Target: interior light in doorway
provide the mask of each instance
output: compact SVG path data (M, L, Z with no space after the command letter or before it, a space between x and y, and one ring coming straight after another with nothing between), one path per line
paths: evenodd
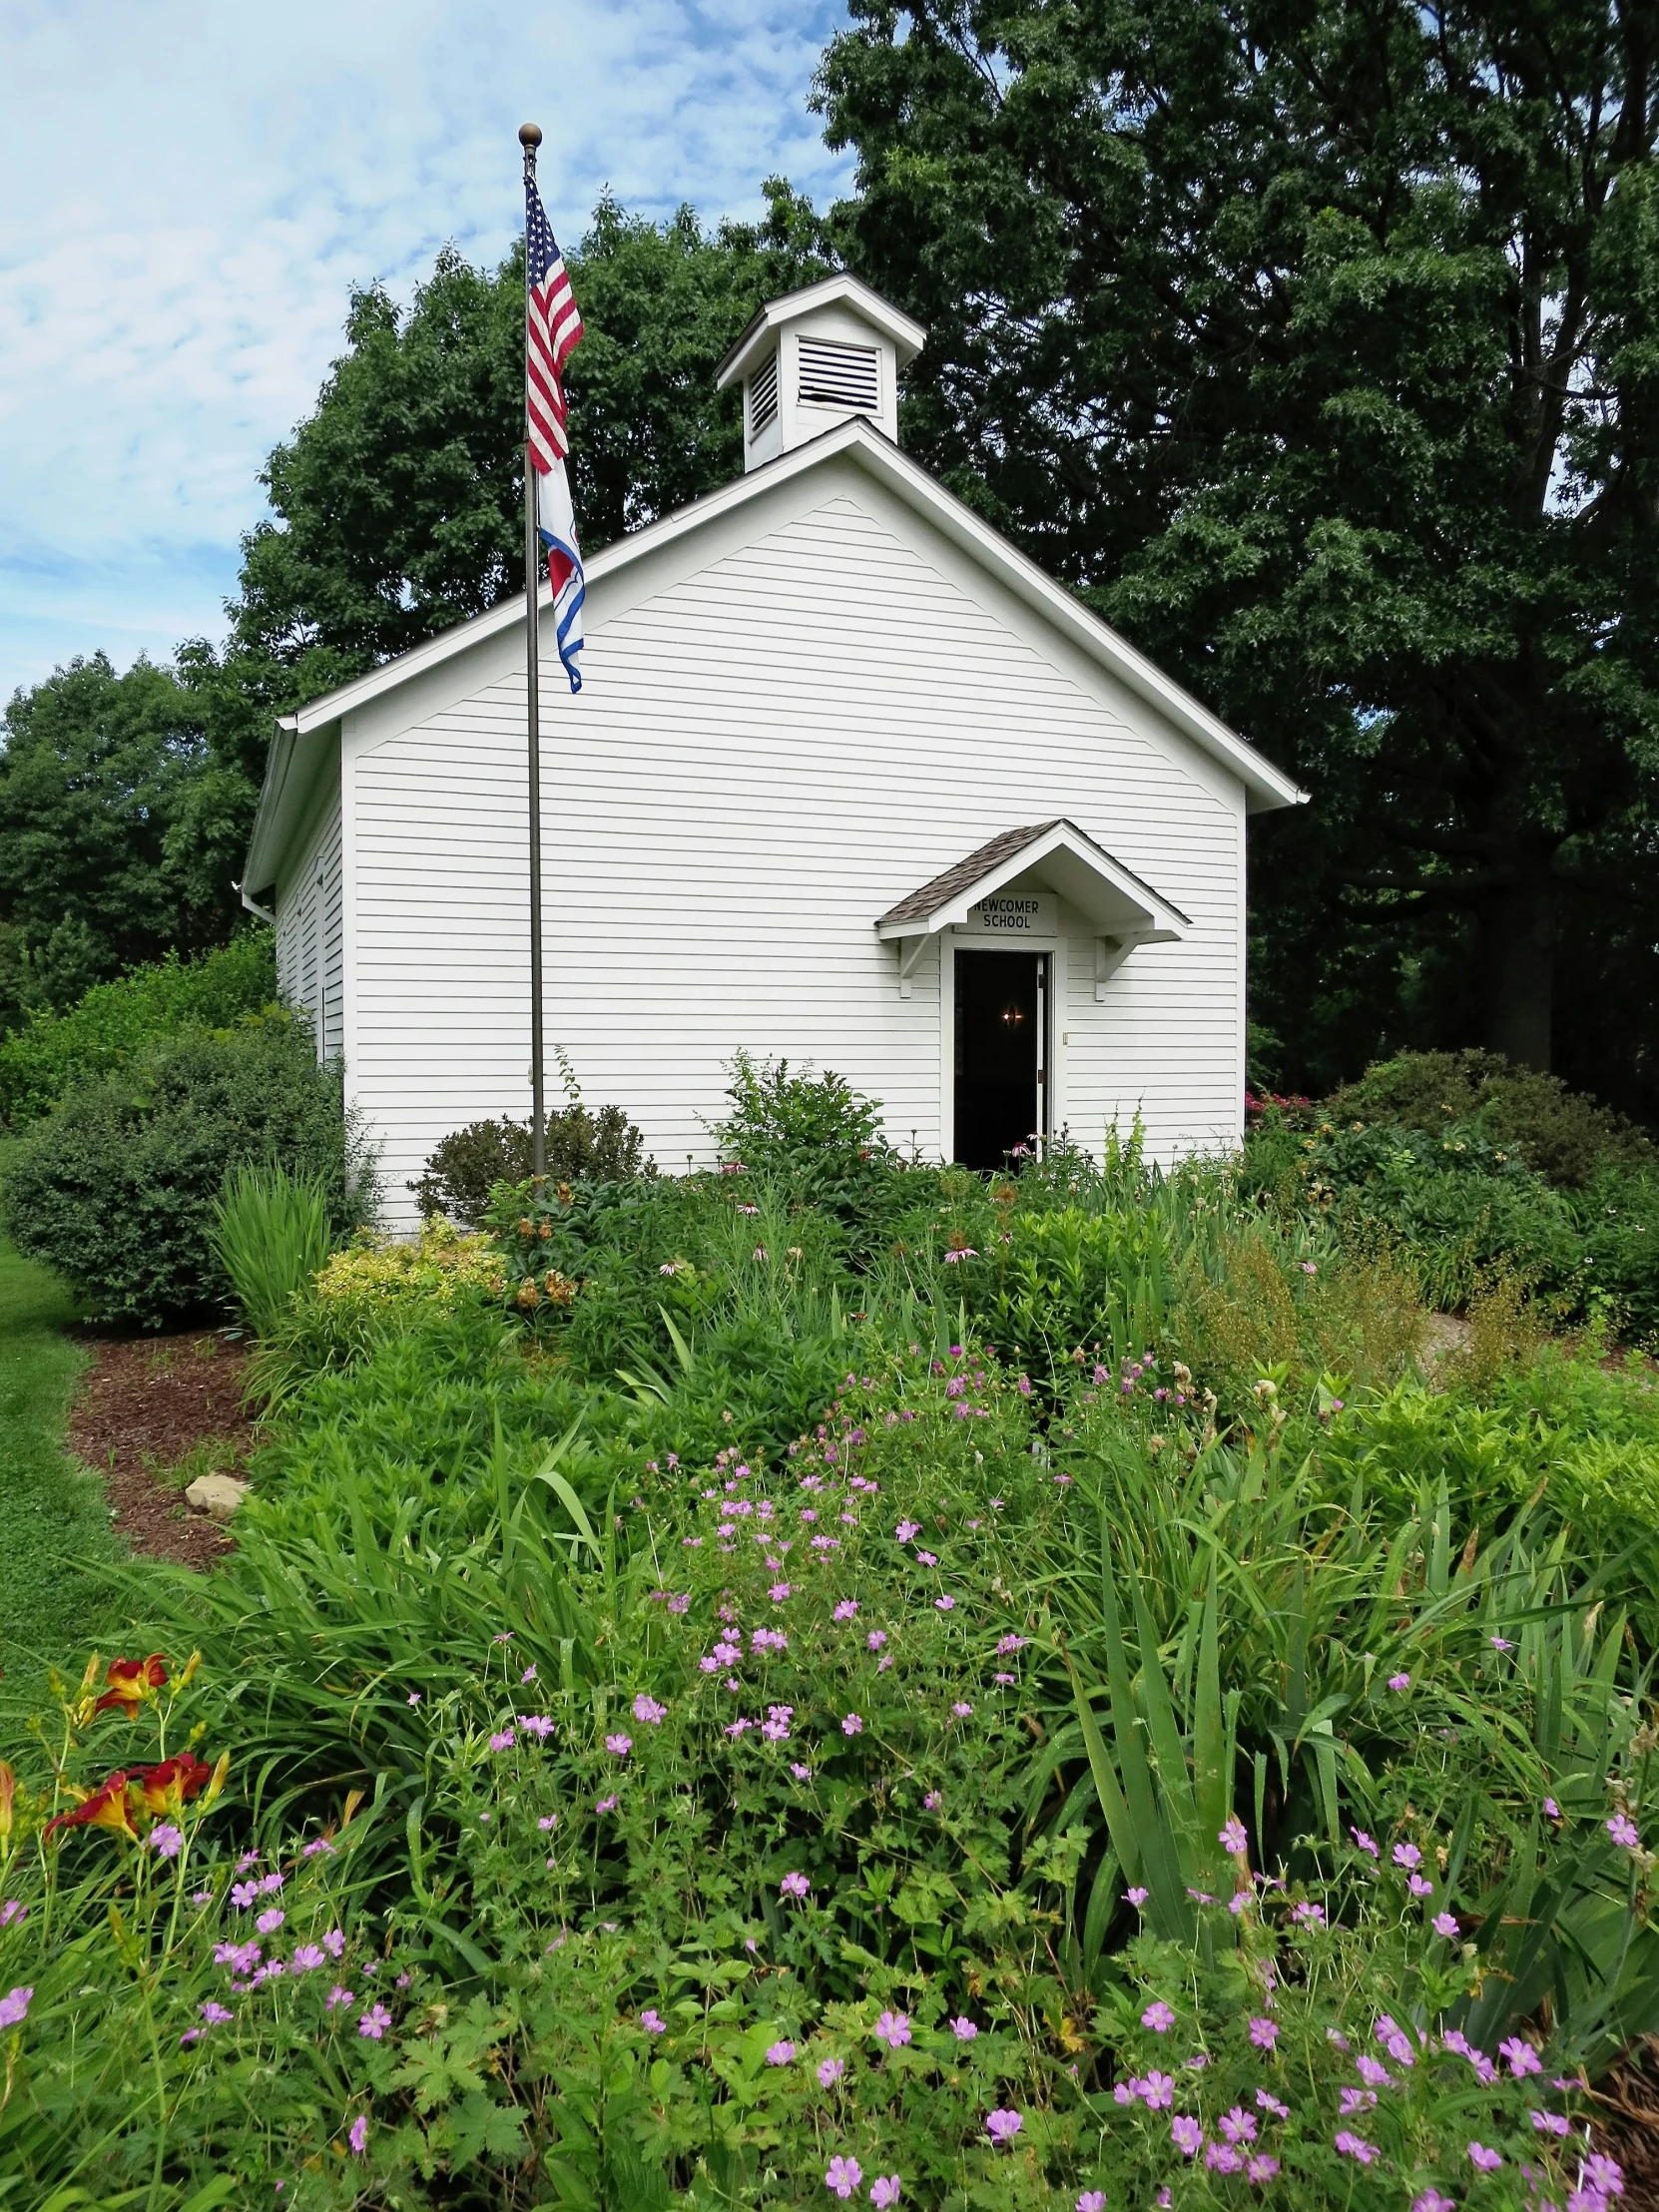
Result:
M1023 1011L1016 1003L1005 1008L1001 1017L1003 1023L1012 1026L1016 1026L1023 1022Z

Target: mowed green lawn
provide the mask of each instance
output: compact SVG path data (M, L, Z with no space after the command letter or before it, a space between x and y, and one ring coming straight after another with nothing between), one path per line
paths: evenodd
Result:
M62 1331L76 1317L69 1295L49 1272L21 1258L9 1241L0 1236L0 1703L32 1707L42 1693L48 1665L76 1675L97 1638L119 1614L114 1593L99 1567L123 1557L98 1476L71 1460L64 1443L66 1417L83 1354Z

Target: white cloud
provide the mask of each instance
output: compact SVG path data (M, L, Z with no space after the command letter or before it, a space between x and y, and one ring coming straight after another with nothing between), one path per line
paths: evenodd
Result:
M141 649L163 658L182 636L222 631L221 603L235 584L238 536L264 511L256 474L267 451L309 407L338 341L350 285L378 277L404 293L447 239L477 261L499 260L520 224L518 122L542 124L542 193L561 238L575 239L605 184L631 209L661 215L687 199L707 215L756 212L763 177L780 171L826 200L845 183L846 167L827 154L805 100L817 59L840 14L833 1L552 0L528 7L491 0L283 0L274 7L193 0L0 0L0 701L71 654L104 647L123 666Z

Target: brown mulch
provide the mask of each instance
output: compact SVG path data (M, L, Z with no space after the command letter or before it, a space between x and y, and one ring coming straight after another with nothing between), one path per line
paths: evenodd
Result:
M248 1353L212 1331L137 1338L81 1334L92 1361L81 1377L69 1423L69 1449L102 1474L115 1515L114 1526L135 1554L205 1570L232 1547L232 1539L218 1523L188 1510L181 1489L163 1475L205 1439L226 1439L226 1448L214 1456L213 1471L234 1472L247 1456L254 1428L241 1398Z
M1617 2200L1620 2212L1659 2212L1659 2038L1647 2037L1632 2050L1623 2062L1597 2084L1595 2135L1596 2147L1616 2157L1625 2168L1625 2194Z

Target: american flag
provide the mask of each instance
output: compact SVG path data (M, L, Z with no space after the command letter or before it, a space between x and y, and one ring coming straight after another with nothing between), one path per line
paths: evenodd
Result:
M564 364L582 335L582 326L564 263L534 184L526 180L527 329L527 436L531 463L537 476L537 518L554 592L554 610L558 650L573 692L582 688L577 659L583 647L582 616L585 584L565 463L569 451L562 377Z

